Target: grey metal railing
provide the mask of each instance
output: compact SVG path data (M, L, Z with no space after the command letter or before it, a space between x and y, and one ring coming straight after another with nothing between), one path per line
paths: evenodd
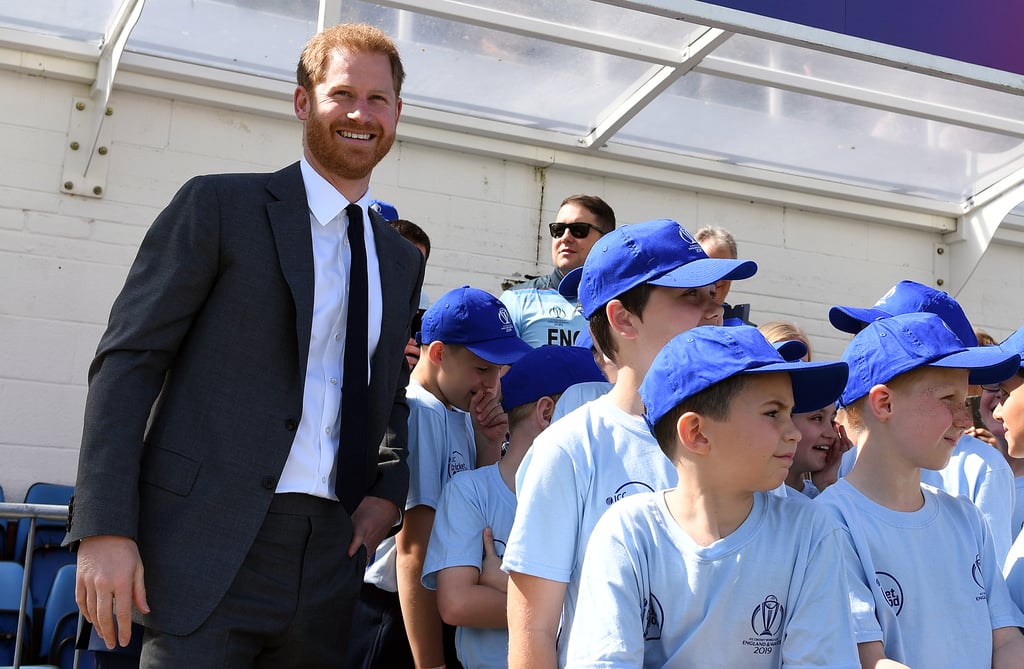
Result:
M26 614L29 603L29 587L37 520L47 520L66 521L68 514L68 505L12 503L0 503L0 518L13 519L23 522L27 520L29 524L25 544L24 574L20 597L20 604L13 665L13 669L20 669L24 642L24 626L28 618ZM79 651L76 650L74 665L75 669L79 667ZM79 615L78 628L80 633L83 623L83 617Z

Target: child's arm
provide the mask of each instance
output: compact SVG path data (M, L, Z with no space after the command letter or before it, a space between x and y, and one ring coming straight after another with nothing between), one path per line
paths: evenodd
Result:
M479 576L478 585L487 586L501 592L504 599L508 590L508 575L501 569L502 559L496 555L493 536L491 528L484 528L483 535L483 558Z
M437 602L442 619L450 625L483 628L503 629L507 627L506 604L506 596L504 592L478 583L480 572L475 567L462 566L442 569L437 575Z
M557 638L560 620L567 589L567 583L510 571L508 591L509 655L509 669L555 669L557 665Z
M993 669L1018 669L1024 666L1024 637L1018 627L1004 627L993 630L993 654L992 665Z
M424 587L421 582L422 571L435 513L434 509L424 505L418 505L406 511L403 528L396 536L398 589L404 623L416 667L436 667L444 664L441 623L435 592Z
M905 665L894 660L886 659L883 646L881 641L875 641L858 644L858 648L862 669L910 669Z

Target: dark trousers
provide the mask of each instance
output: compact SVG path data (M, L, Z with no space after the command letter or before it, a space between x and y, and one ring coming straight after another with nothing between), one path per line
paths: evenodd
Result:
M226 595L208 619L192 635L176 636L147 628L140 666L145 669L334 669L346 653L353 607L359 592L366 556L363 548L351 559L346 556L352 533L351 520L340 503L301 494L277 494L251 549Z

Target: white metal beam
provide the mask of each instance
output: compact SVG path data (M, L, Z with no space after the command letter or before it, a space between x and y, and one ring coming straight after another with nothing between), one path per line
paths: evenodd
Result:
M958 218L956 231L943 235L943 242L948 250L943 253L948 276L943 283L946 291L956 297L972 276L1002 222L1012 210L1024 202L1024 167L978 194L972 202L976 205Z
M684 50L678 62L672 66L662 66L651 75L638 82L633 91L627 94L623 100L602 115L594 130L580 141L584 147L601 147L618 131L644 108L681 77L694 69L704 58L727 40L732 34L718 29L710 28L703 33Z

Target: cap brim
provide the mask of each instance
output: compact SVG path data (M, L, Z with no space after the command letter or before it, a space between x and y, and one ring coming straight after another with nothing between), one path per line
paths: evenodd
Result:
M739 280L749 278L757 272L757 266L754 261L729 259L701 258L680 266L661 276L645 282L654 285L667 287L686 288L695 288L709 285L721 280Z
M791 378L794 400L793 413L804 413L815 411L835 402L841 395L846 385L848 377L848 365L843 362L795 362L771 363L742 373L757 373L788 372Z
M508 365L513 364L524 355L532 350L531 346L517 337L503 337L499 339L462 344L466 348L484 360L492 364Z
M572 270L565 275L559 284L558 291L563 297L572 298L577 297L580 283L582 279L583 267L579 267Z
M802 359L808 352L807 347L804 343L798 340L785 340L772 343L773 346L786 361L796 361Z
M844 306L833 306L829 312L829 322L838 330L852 334L858 333L869 323L884 318L888 318L893 315L876 308L860 308Z
M973 385L986 385L999 383L1013 376L1020 367L1021 357L1015 353L1008 353L996 346L975 347L951 354L937 361L928 363L929 366L947 368L957 368L969 370L969 383Z

